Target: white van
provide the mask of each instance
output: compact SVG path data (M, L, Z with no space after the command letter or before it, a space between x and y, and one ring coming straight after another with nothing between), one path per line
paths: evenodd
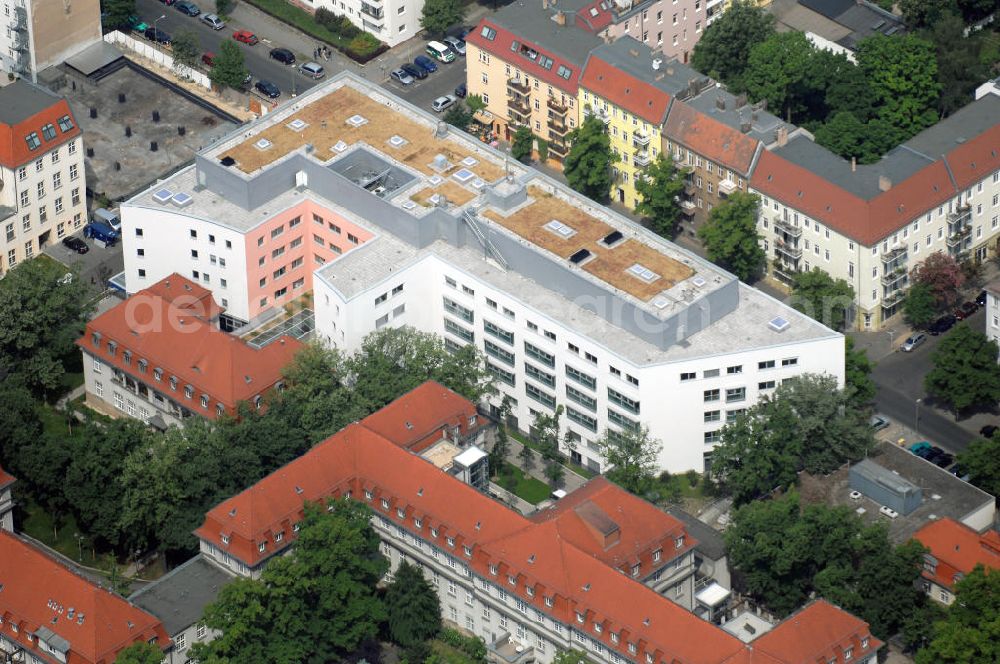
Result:
M98 208L91 214L94 221L101 222L109 226L117 232L121 232L121 224L120 217L117 211L112 211L105 208Z
M447 45L437 41L432 41L427 44L426 53L435 59L445 63L449 63L455 60L455 54L449 49Z

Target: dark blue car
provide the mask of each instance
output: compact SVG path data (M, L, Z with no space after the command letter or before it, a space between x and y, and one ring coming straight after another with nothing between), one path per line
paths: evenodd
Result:
M427 79L428 73L426 70L411 63L404 63L400 68L411 76L418 79Z
M419 67L430 73L436 72L438 68L435 62L426 56L420 55L414 59L414 64Z

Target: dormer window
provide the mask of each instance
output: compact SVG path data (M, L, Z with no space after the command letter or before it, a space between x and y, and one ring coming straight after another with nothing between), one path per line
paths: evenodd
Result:
M388 510L389 508L389 500L385 498L382 498L380 502L383 509Z
M163 370L160 368L155 368L153 372L153 376L155 381L160 382L162 379L163 374Z
M259 552L264 552L266 548L266 542L263 541L259 543L258 548Z
M126 350L124 351L123 352L123 360L124 364L129 365L131 364L131 359L132 355L131 351Z
M620 637L618 633L616 633L612 632L611 634L610 632L610 639L612 643L617 644L619 643L620 639Z
M109 341L108 344L108 354L112 356L114 356L116 352L117 347L117 343L113 341Z
M554 603L554 599L552 596L548 596L544 598L545 604L548 607L552 607Z
M372 491L366 489L364 492L365 499L369 501L373 501L373 495Z
M207 408L209 403L209 399L208 395L204 394L202 394L200 399L200 403L202 408Z
M629 653L635 655L637 652L637 648L635 643L629 642L628 645L628 649Z
M446 540L448 546L454 548L455 544L455 541L454 537L447 537Z
M397 508L396 512L399 519L405 519L405 509L401 508Z
M438 538L439 533L438 529L435 528L431 528L431 534L434 539Z
M865 637L861 639L861 648L866 650L869 646L869 637Z
M576 621L581 624L585 623L585 618L583 614L578 612L577 611L575 615L576 617Z
M535 593L535 592L534 588L530 586L526 586L525 588L526 594L530 597L534 597Z
M278 543L282 541L284 536L284 535L283 531L276 533L274 537L275 542Z
M99 348L101 344L101 334L95 331L92 335L92 343L94 346Z
M508 575L508 577L507 577L509 585L516 585L516 577L512 575Z
M853 656L853 648L846 648L844 651L844 661L846 662L851 660Z
M259 395L258 395L254 397L253 401L254 405L257 410L261 409L263 404L263 400L261 396Z
M594 622L593 627L594 632L599 634L603 632L603 628L599 623L595 623Z
M683 547L684 545L685 539L683 535L681 535L675 539L675 548L679 549Z
M472 556L472 550L471 548L467 546L463 546L463 552L466 557L471 558Z
M654 660L652 654L646 652L645 659L647 663L648 664L653 664Z
M496 576L498 573L498 569L497 565L493 564L492 564L490 565L489 566L489 572L492 576Z
M176 376L171 376L169 380L170 389L173 391L176 391L178 383L178 380Z
M416 529L422 529L422 520L418 518L414 518L414 524Z
M293 526L293 532L297 533L300 529L300 525L299 523L295 523Z
M658 549L653 552L652 557L653 561L656 562L660 561L660 560L662 556L662 549Z
M140 359L137 364L140 373L144 373L147 371L148 363L146 359Z
M222 536L221 534L221 541L223 545L227 545L231 542L229 536L223 534Z
M216 415L221 418L224 414L225 410L223 405L221 404L217 404L216 407Z
M191 385L187 385L184 390L184 394L186 398L191 399L193 396L193 388Z

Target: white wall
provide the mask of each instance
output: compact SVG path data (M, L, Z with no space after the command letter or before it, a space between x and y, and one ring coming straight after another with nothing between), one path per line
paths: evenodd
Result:
M339 15L345 15L360 29L371 34L391 47L413 37L421 30L420 23L423 7L423 0L302 0L304 6L316 9L325 8ZM382 19L377 19L362 11L363 5L376 9L383 9Z

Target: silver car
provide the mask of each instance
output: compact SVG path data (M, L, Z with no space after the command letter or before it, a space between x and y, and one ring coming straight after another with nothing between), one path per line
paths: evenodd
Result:
M433 110L439 113L446 110L456 103L457 99L454 95L449 94L436 98L431 105Z
M465 42L458 38L453 36L447 36L442 39L442 42L448 46L450 50L463 57L466 55L466 46Z
M323 67L317 63L313 62L306 62L300 66L300 72L304 75L315 80L321 78L325 75L325 71Z
M201 17L201 21L205 23L211 27L215 30L220 30L226 27L226 23L219 18L216 14L206 14Z
M914 333L905 340L901 348L903 352L911 352L926 341L926 335L922 333Z
M390 76L401 84L405 86L412 84L414 82L414 78L409 74L405 71L401 69L396 69L391 72Z

